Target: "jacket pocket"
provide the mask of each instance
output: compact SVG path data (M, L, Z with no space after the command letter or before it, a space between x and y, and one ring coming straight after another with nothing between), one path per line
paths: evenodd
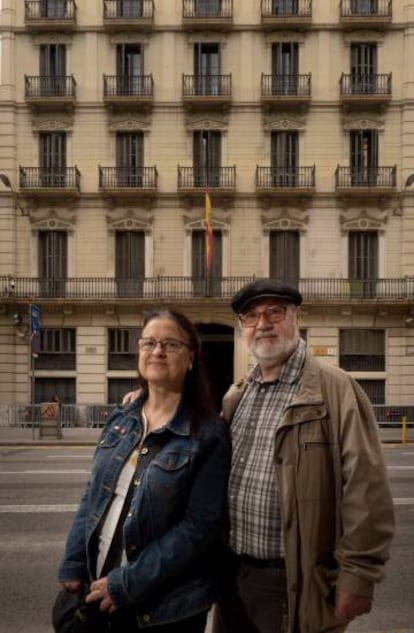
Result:
M162 531L184 514L191 484L190 471L191 461L189 453L167 451L159 454L153 461L149 467L147 477L147 482L154 520L157 529Z
M303 438L300 443L298 468L297 479L297 493L299 501L311 501L327 499L332 500L334 497L334 475L332 457L332 448L328 441L323 438L304 439Z

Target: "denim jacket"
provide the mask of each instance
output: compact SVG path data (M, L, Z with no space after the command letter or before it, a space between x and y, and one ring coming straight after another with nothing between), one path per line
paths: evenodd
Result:
M130 509L124 523L123 538L127 563L110 571L108 575L108 590L113 601L119 607L134 606L140 627L154 626L183 619L209 608L215 600L214 561L223 526L230 459L230 445L226 425L218 420L204 420L196 435L190 435L190 420L184 406L180 406L173 419L157 432L149 433L141 444ZM97 530L110 504L118 477L125 462L142 437L143 427L140 412L142 403L139 398L130 405L116 409L107 421L94 455L91 475L68 535L65 552L58 574L59 580L78 580L87 582L94 578L97 552Z

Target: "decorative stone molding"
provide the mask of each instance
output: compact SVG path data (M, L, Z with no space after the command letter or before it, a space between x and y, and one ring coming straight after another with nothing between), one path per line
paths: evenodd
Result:
M357 42L371 42L375 43L379 46L383 46L384 37L384 33L380 31L370 30L362 30L358 32ZM355 33L356 32L353 31L344 33L344 44L349 47L356 41Z
M224 117L220 117L220 119L214 118L216 119L209 118L188 120L186 125L188 132L191 132L199 130L217 130L223 132L227 132L228 123L228 119Z
M52 33L43 33L39 34L34 37L34 45L38 46L50 44L62 44L68 47L72 45L72 39L71 35L66 34L62 33L50 32Z
M152 233L152 217L148 217L148 214L143 215L143 212L139 210L133 210L129 209L126 211L120 211L117 218L110 216L106 216L107 225L109 234L114 233L117 231L143 231L147 234Z
M223 47L227 45L227 33L220 33L209 31L205 31L203 32L197 32L197 34L193 34L189 35L187 42L188 46L191 47L201 42L204 43L219 43Z
M274 210L266 213L262 213L261 219L263 227L263 231L265 234L275 230L282 231L295 230L305 234L306 231L306 226L308 222L308 216L304 217L302 213L299 215L300 212L295 213L294 209L290 211L282 210Z
M69 215L68 211L63 210L58 213L54 209L50 209L44 217L36 220L31 216L30 218L32 235L42 230L57 231L66 231L69 233L73 233L75 229L76 219L76 215Z
M347 118L344 122L343 130L347 132L358 130L368 130L373 129L379 132L384 132L384 122L378 119L362 118L354 119L356 118Z
M305 123L302 119L282 118L276 118L269 116L264 119L264 131L287 131L289 130L302 131L305 129Z
M375 212L368 213L364 208L358 212L353 212L353 217L348 217L352 214L340 215L340 220L341 232L344 234L350 231L370 231L368 230L383 232L385 231L385 224L387 223L388 217L387 213L383 212L373 213Z
M148 44L149 40L148 36L138 32L121 32L113 35L110 39L110 43L115 46L119 44L132 43L137 43L145 46Z
M191 212L183 214L183 220L186 234L188 234L195 230L205 230L205 226L204 211L193 209ZM225 234L229 233L230 229L230 214L215 209L214 215L211 219L213 230L218 230Z
M43 132L63 131L64 132L71 133L73 129L73 119L68 117L63 117L59 114L60 119L51 119L41 120L37 117L33 117L32 122L33 131L38 133Z
M300 33L297 31L280 31L271 33L266 36L266 45L270 46L275 43L282 42L289 42L298 43L301 47L305 42L305 37L304 33Z
M150 125L148 119L138 119L123 115L123 117L113 118L109 126L109 131L113 133L120 131L141 131L147 134L150 130Z

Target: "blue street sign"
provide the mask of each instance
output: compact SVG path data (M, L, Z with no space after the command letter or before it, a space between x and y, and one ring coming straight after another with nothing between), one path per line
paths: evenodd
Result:
M31 340L31 353L33 358L37 358L40 352L40 307L34 304L30 304L29 309L30 322Z

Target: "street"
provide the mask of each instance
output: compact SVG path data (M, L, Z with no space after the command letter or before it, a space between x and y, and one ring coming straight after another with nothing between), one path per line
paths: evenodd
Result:
M64 540L84 484L88 476L92 452L92 446L78 447L20 447L0 448L0 584L2 600L1 630L8 633L52 633L50 610L58 585L55 578L58 562L63 550ZM397 520L397 532L392 551L392 559L387 568L387 579L378 587L373 612L355 621L348 629L351 633L414 633L414 445L388 445L384 447L393 491Z

